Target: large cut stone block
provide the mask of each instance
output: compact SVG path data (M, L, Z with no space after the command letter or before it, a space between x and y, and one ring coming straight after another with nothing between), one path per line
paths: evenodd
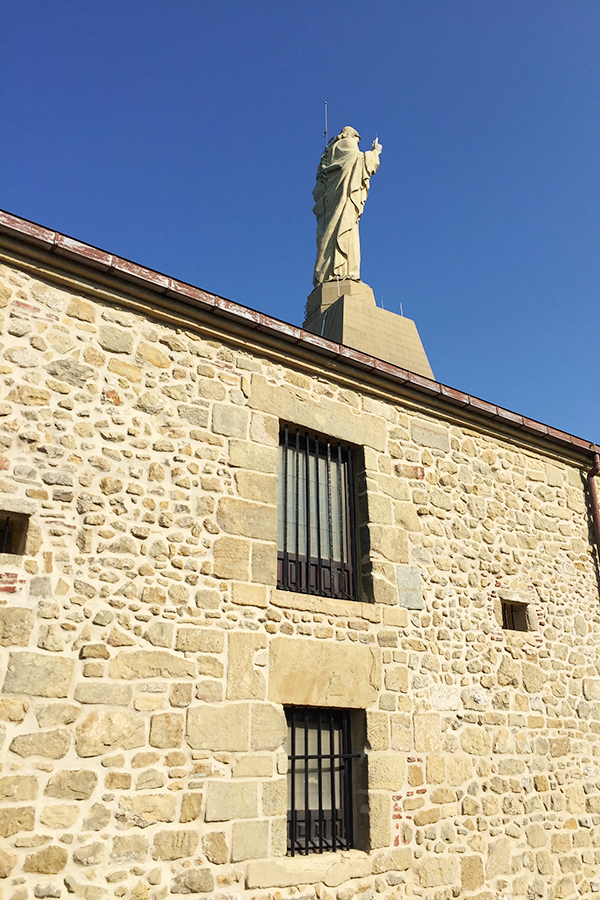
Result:
M367 854L356 850L351 850L338 853L313 854L306 857L298 856L275 860L255 860L248 863L246 885L248 889L283 887L322 883L329 887L335 887L354 878L364 878L372 873L372 861Z
M142 746L146 743L145 720L124 709L95 710L76 726L76 749L79 756L84 758L100 755L115 749L132 749Z
M227 782L209 781L207 786L206 812L205 817L207 822L218 821L226 821L232 819L252 819L258 816L258 786L257 782L241 781L231 781Z
M269 836L269 824L267 820L257 821L234 822L232 829L232 861L236 862L248 859L260 859L268 856Z
M270 672L268 698L275 703L346 708L369 708L375 701L382 682L380 649L354 643L334 644L327 642L281 638L274 638L270 644Z
M249 747L249 703L240 703L223 706L214 706L206 704L189 708L187 714L187 726L186 739L190 747L197 750L228 751L247 751Z
M228 661L227 698L231 700L259 700L264 699L266 691L266 684L263 672L254 665L254 658L255 652L267 646L266 636L262 634L239 632L230 632L228 640Z
M283 708L266 703L254 703L252 707L251 744L251 750L275 750L283 745L287 731L287 721Z
M10 652L8 666L2 691L6 693L17 693L52 698L67 697L73 673L74 660L58 656L52 656L30 652Z
M166 678L180 678L195 675L195 667L193 662L171 654L165 651L158 651L122 651L110 662L110 674L112 678L129 680L159 677Z
M450 885L460 880L460 863L458 857L438 857L428 856L418 861L415 866L415 873L419 884L423 887L429 888L444 885Z
M266 505L234 497L224 497L219 502L217 510L217 522L224 531L231 534L268 541L275 541L277 537L277 509L275 505Z
M34 624L34 615L33 610L27 608L11 607L0 607L0 645L5 646L15 645L20 646L27 646Z

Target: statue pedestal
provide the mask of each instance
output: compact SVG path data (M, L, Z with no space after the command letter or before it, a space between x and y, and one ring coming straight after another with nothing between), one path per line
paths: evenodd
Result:
M381 308L377 307L372 289L362 281L344 280L326 282L316 288L308 297L303 328L324 337L429 378L434 378L414 321Z

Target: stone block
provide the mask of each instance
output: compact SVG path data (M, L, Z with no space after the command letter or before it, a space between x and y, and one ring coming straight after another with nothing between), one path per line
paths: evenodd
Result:
M287 732L287 723L284 710L281 706L277 706L267 703L253 703L251 709L252 713L251 728L251 738L250 745L252 750L275 750L282 746L285 740Z
M372 873L372 863L367 853L354 850L335 853L313 854L305 857L299 856L277 859L250 861L247 866L246 887L250 889L280 888L322 883L331 888L336 887L352 879L365 878Z
M245 751L249 750L250 712L249 703L232 703L225 706L212 706L208 704L188 708L187 715L187 726L186 739L190 747L197 750L228 751Z
M407 847L391 849L376 854L373 858L373 874L382 874L391 871L406 871L411 867L412 861L412 853L411 849Z
M447 763L448 783L452 786L458 786L464 783L472 777L472 761L470 756L465 756L452 754L448 756Z
M148 842L147 838L137 834L122 836L114 836L112 840L112 848L110 857L113 862L119 864L124 864L138 862L142 862L146 859L148 850Z
M239 496L248 500L254 500L273 505L277 505L278 478L274 475L249 471L240 469L236 471L235 478Z
M31 805L26 807L10 807L0 808L0 836L7 838L21 831L33 831L35 823L35 810Z
M156 860L167 860L171 861L192 856L196 849L198 842L198 834L196 830L170 830L158 832L154 835L154 840L152 848L152 858Z
M219 578L240 580L248 582L249 578L250 556L250 541L242 538L228 537L221 537L216 539L213 549L213 564L215 576Z
M175 646L177 650L195 653L199 652L204 653L222 653L225 647L225 636L222 631L215 629L205 629L190 627L182 627L177 629L176 642Z
M252 581L259 584L275 586L277 582L277 554L275 542L267 543L258 543L253 540L252 547L251 565L252 569Z
M86 866L98 865L102 860L104 856L105 846L103 842L98 841L85 845L81 846L75 849L72 854L73 861L79 865Z
M267 644L266 636L261 634L242 632L230 632L228 638L227 696L231 700L260 700L265 698L266 690L266 682L263 672L254 665L254 658L256 651L266 648Z
M98 776L93 770L60 770L51 776L44 790L44 795L58 799L82 800L87 799L92 795L98 781Z
M406 776L406 763L403 755L396 753L381 754L371 752L368 756L368 782L369 790L388 790L394 792L400 789Z
M369 709L366 713L366 719L367 741L369 749L376 751L384 751L389 749L390 745L390 723L388 713Z
M29 708L29 702L23 699L9 698L0 698L0 721L6 721L20 724L25 717Z
M80 811L78 805L60 804L47 806L42 809L40 815L40 822L47 827L55 829L68 829L75 823Z
M179 713L163 713L156 714L151 717L149 742L151 746L159 748L169 748L180 747L183 739L183 715Z
M436 710L447 711L455 711L460 708L461 700L461 694L460 687L455 685L435 684L431 686L429 694L432 708Z
M485 877L484 879L483 861L481 857L477 856L463 856L461 859L461 886L464 891L473 891L484 885Z
M460 863L457 857L432 856L430 855L419 860L414 867L417 882L422 887L428 888L456 884L460 879Z
M441 731L440 716L436 713L419 713L414 715L414 745L416 751L437 752L441 749Z
M266 781L263 783L262 798L262 806L263 814L268 817L285 816L287 812L287 780L284 778Z
M266 505L234 497L224 497L219 501L217 509L217 523L223 531L233 535L270 541L275 541L277 537L277 505Z
M413 747L411 717L407 714L395 714L390 717L390 726L391 732L390 749L403 752L409 752Z
M9 749L21 757L40 756L52 759L59 759L65 756L69 748L71 741L71 734L66 729L57 729L57 730L18 735L11 742Z
M401 564L396 564L395 569L398 594L398 602L401 607L407 609L415 609L419 610L424 608L424 603L420 570L417 566L413 566Z
M375 524L368 524L365 529L366 537L371 553L375 554L379 554L391 562L396 563L408 563L408 544L407 533L402 529L392 526L382 526Z
M27 646L34 624L34 614L32 609L7 606L5 607L0 607L0 646Z
M502 837L491 841L487 849L487 856L485 864L485 874L488 881L497 876L502 875L508 875L511 871L511 843L508 838Z
M389 791L382 792L378 791L371 791L369 794L369 843L371 850L390 847L391 842L391 796Z
M539 693L549 677L544 671L537 666L530 663L521 663L522 672L523 686L528 693Z
M461 747L465 753L477 756L487 756L491 751L491 738L487 731L481 726L466 726L460 736Z
M132 693L132 688L128 685L111 684L103 681L101 682L93 682L81 683L76 686L75 693L75 700L80 703L85 704L100 704L120 706L127 706L131 703Z
M202 794L196 791L189 793L183 793L180 818L180 822L183 823L194 821L200 816L202 804Z
M213 407L212 422L212 429L214 433L223 435L228 437L245 438L248 432L249 414L247 408L225 404L215 403Z
M110 678L129 680L153 678L180 678L195 675L195 667L192 661L181 658L165 651L153 650L140 651L121 651L110 663Z
M173 793L167 794L142 794L121 797L119 803L120 809L116 816L117 820L122 824L126 826L134 825L140 828L144 828L159 822L174 822L178 798Z
M171 894L194 894L211 892L214 888L215 884L214 876L209 868L194 868L183 872L175 877L171 885Z
M264 858L269 855L269 824L267 820L258 821L234 822L232 829L232 862L237 862L249 859L255 860Z
M229 462L232 467L277 475L278 469L278 447L231 439L229 450Z
M414 442L418 445L447 452L450 450L450 440L449 429L445 426L436 422L416 418L411 420L411 435Z
M13 802L20 802L36 799L38 791L38 781L36 777L32 775L26 775L20 776L6 776L0 778L0 802L8 801Z
M2 689L4 693L14 693L51 698L59 698L68 696L73 673L74 661L64 657L32 652L22 652L16 651L10 653L7 671Z
M226 840L226 836L224 832L212 832L202 837L202 849L209 862L218 865L222 865L227 863L229 859L229 854Z
M94 803L90 809L82 824L82 831L99 831L105 828L108 824L111 818L111 811L99 803Z
M270 671L268 698L274 702L291 705L349 708L368 708L375 703L381 683L381 657L379 648L352 643L334 644L327 642L282 638L277 637L270 642Z
M145 721L128 710L122 709L111 709L109 710L94 710L77 725L75 742L77 752L80 757L90 757L104 754L115 749L129 750L142 746L146 743Z
M130 331L126 331L116 326L103 324L98 331L98 341L103 350L113 353L131 353L133 345L133 335Z
M28 873L49 874L57 874L65 868L68 860L68 852L65 848L56 846L49 846L26 857L23 866L23 871Z
M227 782L207 781L205 818L207 822L218 821L226 821L232 819L255 819L258 815L258 784L254 782L231 781Z

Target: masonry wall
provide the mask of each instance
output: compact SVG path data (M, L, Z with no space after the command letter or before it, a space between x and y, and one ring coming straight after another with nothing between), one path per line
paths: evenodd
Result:
M387 898L577 898L600 891L598 585L580 463L417 406L365 392L342 373L337 380L300 361L284 363L236 339L217 341L198 330L182 330L93 298L93 287L78 295L28 271L0 266L3 327L0 355L0 509L31 516L25 554L0 556L0 720L3 749L0 779L0 876L5 900L39 897L130 898L156 900L177 894L249 900ZM276 590L277 444L281 420L349 441L358 447L362 602L341 602ZM295 702L365 710L368 827L363 849L306 858L286 858L286 770L284 705ZM502 631L501 600L527 603L530 632Z

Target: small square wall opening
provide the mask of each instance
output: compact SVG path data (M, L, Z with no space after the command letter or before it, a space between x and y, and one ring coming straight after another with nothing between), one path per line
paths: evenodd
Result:
M523 603L515 603L503 600L502 603L502 628L506 630L526 632L529 631L527 609L527 605Z
M27 531L29 522L29 516L25 514L0 510L0 553L16 555L23 555L25 551Z

